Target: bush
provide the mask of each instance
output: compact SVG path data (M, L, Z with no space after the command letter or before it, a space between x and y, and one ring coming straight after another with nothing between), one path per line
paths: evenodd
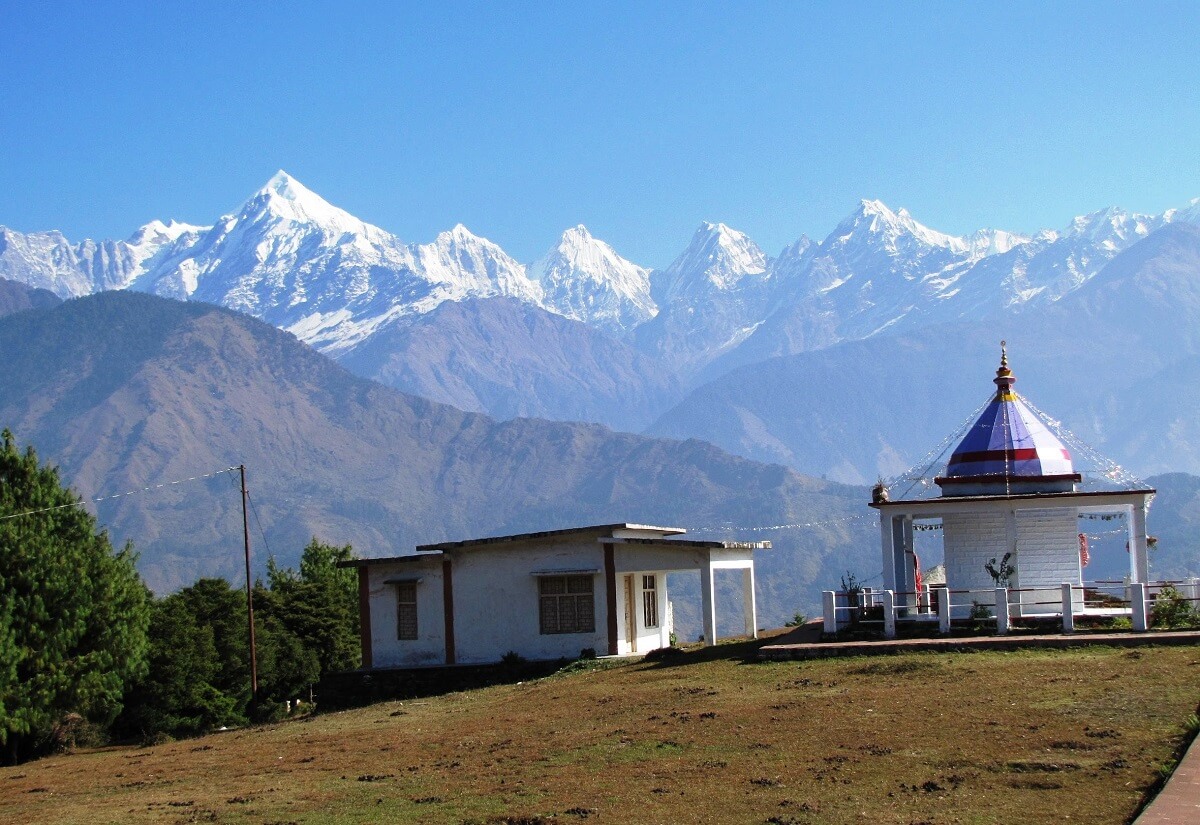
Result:
M1153 604L1151 620L1151 626L1158 629L1190 629L1200 627L1200 611L1173 586L1166 586L1156 596Z

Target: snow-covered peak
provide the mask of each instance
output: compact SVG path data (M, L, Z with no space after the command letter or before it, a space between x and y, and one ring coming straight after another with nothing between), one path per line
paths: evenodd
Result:
M594 237L584 225L580 224L563 232L557 245L531 267L531 274L540 280L550 265L560 262L568 264L579 276L598 281L610 280L613 274L632 275L634 281L645 280L649 270L638 266L618 255L610 245Z
M650 295L649 270L639 266L618 255L610 245L594 237L584 225L580 224L563 232L557 245L529 267L529 275L542 286L546 307L567 317L621 331L628 330L655 315L658 310Z
M905 208L894 212L881 201L863 199L855 211L840 223L826 240L822 246L853 246L864 243L873 246L881 246L893 251L904 244L904 238L912 239L926 246L942 248L957 254L969 252L973 245L966 239L935 231L916 221Z
M767 256L747 235L722 223L712 223L704 222L696 231L689 246L679 258L672 264L671 269L701 272L705 274L708 280L720 289L729 289L747 275L757 275L765 272L768 262Z
M172 220L166 223L155 219L136 230L128 239L127 243L132 247L142 247L148 245L161 245L174 242L180 237L186 234L198 234L206 231L212 227L198 226Z
M1005 253L1016 247L1031 242L1030 237L1002 230L981 229L964 238L973 255L979 257Z
M1156 216L1128 212L1118 207L1109 208L1075 218L1063 234L1064 237L1082 239L1111 251L1118 251L1159 228L1167 221L1172 219L1166 215Z
M462 223L458 223L452 229L440 232L432 243L423 247L432 247L455 254L462 251L468 254L497 255L507 256L500 247L489 240L472 232Z
M1187 223L1200 224L1200 198L1196 198L1189 201L1187 206L1177 209L1170 209L1165 212L1163 216L1163 222L1182 222Z
M515 297L537 303L541 297L541 289L537 283L529 279L524 266L509 256L501 247L487 239L473 233L460 223L450 230L439 233L432 243L412 247L420 269L430 281L448 286L451 296L479 295L484 296L496 294Z
M557 249L565 254L571 255L586 254L587 250L594 248L597 243L607 247L608 245L597 241L584 224L579 224L562 231Z
M390 235L377 227L370 225L328 202L281 169L245 202L238 216L239 221L271 220L309 226L332 238L347 234L369 237L374 240L391 239Z

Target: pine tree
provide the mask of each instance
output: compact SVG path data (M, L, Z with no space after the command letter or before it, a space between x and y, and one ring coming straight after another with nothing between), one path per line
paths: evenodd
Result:
M75 713L100 725L108 725L122 708L122 697L129 684L145 672L150 598L135 569L136 558L130 544L115 553L108 537L72 492L61 485L56 468L41 465L32 446L20 453L11 432L4 430L0 447L0 744L10 762L25 758L49 748L55 729L67 714Z
M338 563L354 558L351 546L338 547L323 543L314 537L302 552L299 573L291 568L279 568L271 558L268 563L268 578L272 595L270 611L310 649L316 651L322 673L359 667L360 657L357 575L353 569L337 567Z

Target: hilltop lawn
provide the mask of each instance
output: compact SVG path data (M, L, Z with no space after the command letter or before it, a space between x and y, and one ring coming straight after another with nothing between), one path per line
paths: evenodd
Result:
M60 756L0 771L0 822L477 823L852 823L1125 823L1171 759L1200 697L1200 647L909 655L795 663L746 663L744 643L653 662L585 665L536 681L328 715L145 748L119 747Z

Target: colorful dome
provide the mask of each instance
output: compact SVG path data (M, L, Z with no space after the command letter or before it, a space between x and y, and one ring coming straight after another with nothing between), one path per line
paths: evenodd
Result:
M1028 480L1073 477L1077 480L1069 451L1062 443L1012 389L1016 379L1008 367L1007 356L1002 343L1002 360L994 381L998 388L996 395L970 429L952 454L943 480L948 482L974 480L1005 479Z

